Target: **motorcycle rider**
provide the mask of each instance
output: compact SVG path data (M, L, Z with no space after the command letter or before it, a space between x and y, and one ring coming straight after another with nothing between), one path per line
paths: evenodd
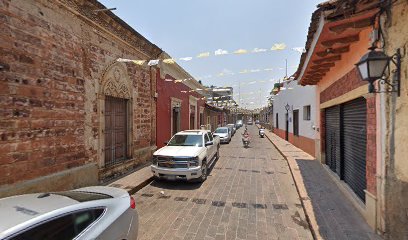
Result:
M262 126L259 130L259 134L262 138L264 136L265 132L264 133L265 130Z
M249 140L250 138L249 133L247 129L246 127L243 134L242 133L243 136L242 141L245 146L245 142L246 140L249 144Z

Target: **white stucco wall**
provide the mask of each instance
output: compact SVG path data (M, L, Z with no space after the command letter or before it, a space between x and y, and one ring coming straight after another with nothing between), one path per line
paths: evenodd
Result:
M274 126L276 129L276 113L278 113L279 123L279 129L286 130L286 121L285 116L286 112L285 107L288 103L290 107L289 114L289 132L293 133L293 110L299 110L299 135L312 139L315 139L318 135L316 130L312 127L319 128L318 124L316 120L316 93L315 86L304 86L298 85L298 83L295 79L290 81L285 81L281 90L274 98L273 104L274 108L273 119ZM303 116L304 108L307 104L311 106L311 111L310 120L304 120Z

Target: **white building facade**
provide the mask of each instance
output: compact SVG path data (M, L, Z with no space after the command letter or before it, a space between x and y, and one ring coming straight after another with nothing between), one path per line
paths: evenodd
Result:
M279 88L274 88L275 95L273 98L273 123L274 133L280 137L287 140L297 147L314 156L316 152L316 145L315 141L319 128L316 122L316 91L315 86L300 86L296 80L291 79L281 83Z

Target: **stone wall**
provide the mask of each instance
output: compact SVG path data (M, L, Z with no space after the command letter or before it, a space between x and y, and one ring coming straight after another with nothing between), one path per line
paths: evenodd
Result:
M153 97L155 90L154 78L151 78L149 68L127 63L115 63L118 57L134 59L151 59L157 57L162 51L150 43L110 12L92 12L105 7L94 0L59 1L35 0L20 1L2 0L0 4L1 13L0 38L0 64L5 67L0 71L0 185L17 187L29 181L69 170L73 174L87 165L94 166L88 171L91 175L87 181L81 182L81 178L74 177L69 179L78 183L65 184L66 188L92 184L133 168L149 159L154 145L155 117L155 104ZM131 158L124 163L107 169L103 167L104 130L103 101L107 82L124 82L129 94L131 122ZM109 70L117 68L121 70L120 81L104 78ZM33 185L29 191L36 191L41 188ZM65 185L56 185L52 190L58 190ZM10 193L0 191L0 197ZM121 85L116 85L118 92ZM52 177L45 180L52 182ZM111 89L109 95L116 91Z
M408 160L407 162L408 150L407 146L408 138L408 55L408 1L397 1L391 8L390 15L382 14L385 45L385 52L390 56L394 54L397 48L401 49L402 56L401 73L401 94L399 98L394 94L386 94L387 114L387 132L385 164L386 164L385 195L385 210L381 213L385 214L385 237L388 239L408 239L408 208L407 204L408 200ZM392 65L392 69L396 68Z

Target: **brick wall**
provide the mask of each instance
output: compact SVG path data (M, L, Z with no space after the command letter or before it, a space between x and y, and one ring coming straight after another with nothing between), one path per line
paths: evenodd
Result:
M160 50L130 29L118 23L113 16L103 13L99 13L91 17L101 26L108 26L117 30L97 28L89 19L72 12L58 1L54 2L29 0L25 1L7 1L0 1L1 14L0 37L0 62L8 67L0 73L0 185L13 184L89 164L101 165L98 151L104 147L100 145L101 113L98 95L102 86L102 77L108 65L112 64L119 56L133 59L152 58L159 54ZM126 168L135 166L148 159L150 155L149 149L153 141L151 137L155 127L153 123L155 105L151 95L156 85L151 85L149 68L126 64L128 77L131 81L133 121L132 141L133 145L133 158L127 162ZM70 8L90 14L92 8L103 8L97 1L66 1ZM125 41L140 41L137 45L130 45ZM114 174L116 170L110 169L108 174Z
M366 172L367 186L367 190L375 196L376 196L376 167L377 151L376 146L377 148L376 135L377 131L376 126L377 126L376 115L376 99L375 95L366 98L367 112L367 135L366 158Z
M320 93L320 103L324 103L330 100L334 99L363 85L367 84L366 82L362 81L357 68L355 68L349 72L342 77Z

